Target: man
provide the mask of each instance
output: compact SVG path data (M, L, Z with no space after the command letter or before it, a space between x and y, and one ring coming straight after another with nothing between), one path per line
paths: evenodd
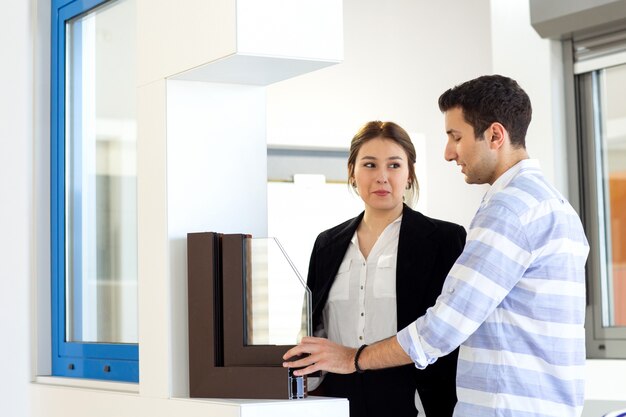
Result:
M356 349L339 346L325 339L308 337L284 355L285 360L300 354L311 354L300 360L285 362L283 366L304 367L295 374L302 375L321 370L338 373L360 372L411 363L421 369L460 346L457 374L457 404L454 415L458 417L515 416L579 416L583 405L585 349L584 333L585 299L584 266L588 252L588 246L580 220L571 206L545 179L536 160L529 159L525 146L525 135L531 119L531 104L527 95L514 80L497 74L474 79L446 91L439 99L439 106L444 115L448 139L445 150L445 158L458 164L468 184L491 184L472 222L464 250L446 278L442 293L426 314L389 339Z

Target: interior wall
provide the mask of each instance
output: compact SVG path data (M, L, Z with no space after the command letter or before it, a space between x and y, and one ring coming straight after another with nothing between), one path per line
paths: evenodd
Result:
M172 334L172 396L188 396L187 267L186 237L188 232L204 232L241 233L261 237L267 236L267 219L266 176L267 170L265 138L265 87L170 80L167 84L167 156L168 220L172 314Z
M33 91L33 11L31 2L8 2L2 6L3 11L0 15L0 54L3 58L3 63L0 67L0 179L1 210L0 221L0 287L0 332L2 339L0 350L3 361L0 382L0 416L28 416L32 405L28 389L31 373L33 331L31 325L33 310L31 299L32 255L33 187Z
M564 121L564 111L563 72L560 42L542 39L530 25L530 13L528 1L517 0L508 2L491 1L491 14L493 65L493 72L507 75L517 80L531 98L533 109L533 116L527 135L527 148L531 157L538 159L546 176L563 194L567 196L567 182L565 152L566 143ZM576 138L569 138L571 144Z
M426 142L426 177L418 180L429 190L426 214L456 222L468 226L485 190L483 186L467 186L457 166L444 160L443 153L446 138L443 117L436 104L439 95L455 84L492 71L492 58L490 26L490 2L486 0L463 2L448 0L434 2L423 0L399 0L385 3L375 0L344 0L344 61L337 65L309 74L274 84L268 87L267 141L272 145L310 146L347 148L352 137L363 124L370 120L389 120L397 122L407 131L423 134Z

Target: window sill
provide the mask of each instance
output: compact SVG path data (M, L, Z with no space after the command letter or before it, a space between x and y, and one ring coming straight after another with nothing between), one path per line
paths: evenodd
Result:
M90 389L137 394L139 393L139 384L135 383L116 382L87 379L70 378L47 376L36 376L34 382L38 384L65 387Z

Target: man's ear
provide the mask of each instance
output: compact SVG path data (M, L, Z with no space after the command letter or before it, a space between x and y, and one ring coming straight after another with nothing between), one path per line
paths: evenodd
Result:
M495 149L502 147L505 142L506 138L508 137L508 133L502 124L497 122L493 122L487 130L487 138L490 142L490 148Z

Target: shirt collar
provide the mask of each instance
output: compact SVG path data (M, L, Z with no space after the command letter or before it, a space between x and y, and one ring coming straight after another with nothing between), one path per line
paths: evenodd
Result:
M538 159L523 159L511 167L500 176L491 186L483 198L481 205L486 204L490 199L494 195L505 188L511 181L515 177L520 173L529 169L536 170L540 170L540 165Z
M381 234L382 237L386 232L393 224L400 223L402 219L403 215L404 214L400 214L400 216L393 221L385 228ZM357 232L356 229L351 240L351 244L358 245L358 241Z

